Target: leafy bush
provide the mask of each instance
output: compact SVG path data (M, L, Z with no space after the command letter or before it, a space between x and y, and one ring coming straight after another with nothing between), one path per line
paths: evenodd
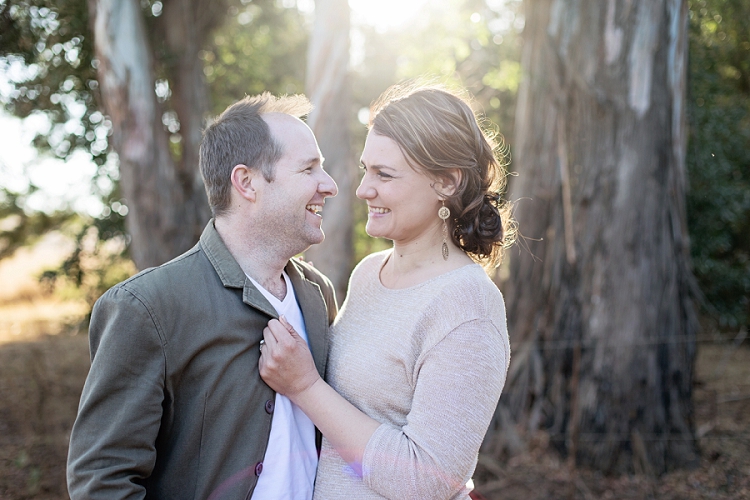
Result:
M716 318L722 329L734 329L750 325L750 27L747 21L750 17L750 4L745 0L695 0L690 2L689 53L689 82L688 113L690 129L687 161L690 183L687 204L692 257L696 276L705 297L704 305L707 312Z

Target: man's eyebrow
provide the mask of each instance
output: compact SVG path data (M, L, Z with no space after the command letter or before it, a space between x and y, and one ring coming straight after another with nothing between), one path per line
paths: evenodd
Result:
M302 162L302 165L306 168L309 166L313 166L319 164L323 165L324 159L321 155L320 157L314 157Z

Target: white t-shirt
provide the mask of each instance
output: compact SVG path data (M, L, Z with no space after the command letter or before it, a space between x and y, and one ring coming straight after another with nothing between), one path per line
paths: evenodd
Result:
M286 499L295 500L312 498L314 484L318 460L317 450L315 444L315 428L311 420L295 405L286 396L276 393L275 403L269 440L263 463L263 468L252 496L256 500ZM255 286L276 310L279 316L283 315L305 341L309 343L302 313L296 299L293 287L288 276L284 271L283 276L286 282L287 292L284 300L280 301L257 282L248 276Z

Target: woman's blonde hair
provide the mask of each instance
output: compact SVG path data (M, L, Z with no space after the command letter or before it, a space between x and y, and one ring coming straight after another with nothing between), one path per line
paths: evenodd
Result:
M436 179L452 180L453 171L458 170L460 175L455 191L444 200L451 213L448 223L453 242L478 262L488 267L496 267L501 261L504 249L514 243L515 225L510 214L510 204L502 199L506 184L506 165L507 151L502 136L490 129L489 122L477 118L469 104L468 98L441 85L410 82L389 87L371 106L368 128L371 132L388 137L398 144L412 168Z

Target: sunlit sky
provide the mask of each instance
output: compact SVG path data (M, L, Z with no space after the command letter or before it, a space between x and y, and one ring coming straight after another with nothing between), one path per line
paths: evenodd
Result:
M29 180L41 189L32 194L27 203L28 208L34 210L52 211L70 206L77 211L98 216L103 207L98 198L91 193L91 181L97 170L88 153L81 151L74 153L67 162L38 153L31 143L37 130L42 131L47 128L46 118L37 115L25 120L21 120L2 112L0 116L0 185L18 192L26 189Z
M384 31L389 29L401 27L415 17L424 6L428 4L428 0L349 0L349 4L352 11L352 22L354 25L359 24L368 24L374 26L379 30Z
M0 185L18 191L24 191L29 180L42 189L30 198L27 203L29 209L51 211L69 206L80 212L99 215L103 207L96 196L90 193L91 180L97 168L90 160L88 153L80 152L73 154L67 163L38 153L31 144L35 133L48 131L49 126L44 116L33 116L25 120L20 120L0 110ZM373 25L379 32L401 28L416 17L428 4L428 0L348 0L352 13L352 26ZM0 67L0 95L10 91L8 84L8 65ZM314 0L296 0L299 9L309 11L314 8Z

